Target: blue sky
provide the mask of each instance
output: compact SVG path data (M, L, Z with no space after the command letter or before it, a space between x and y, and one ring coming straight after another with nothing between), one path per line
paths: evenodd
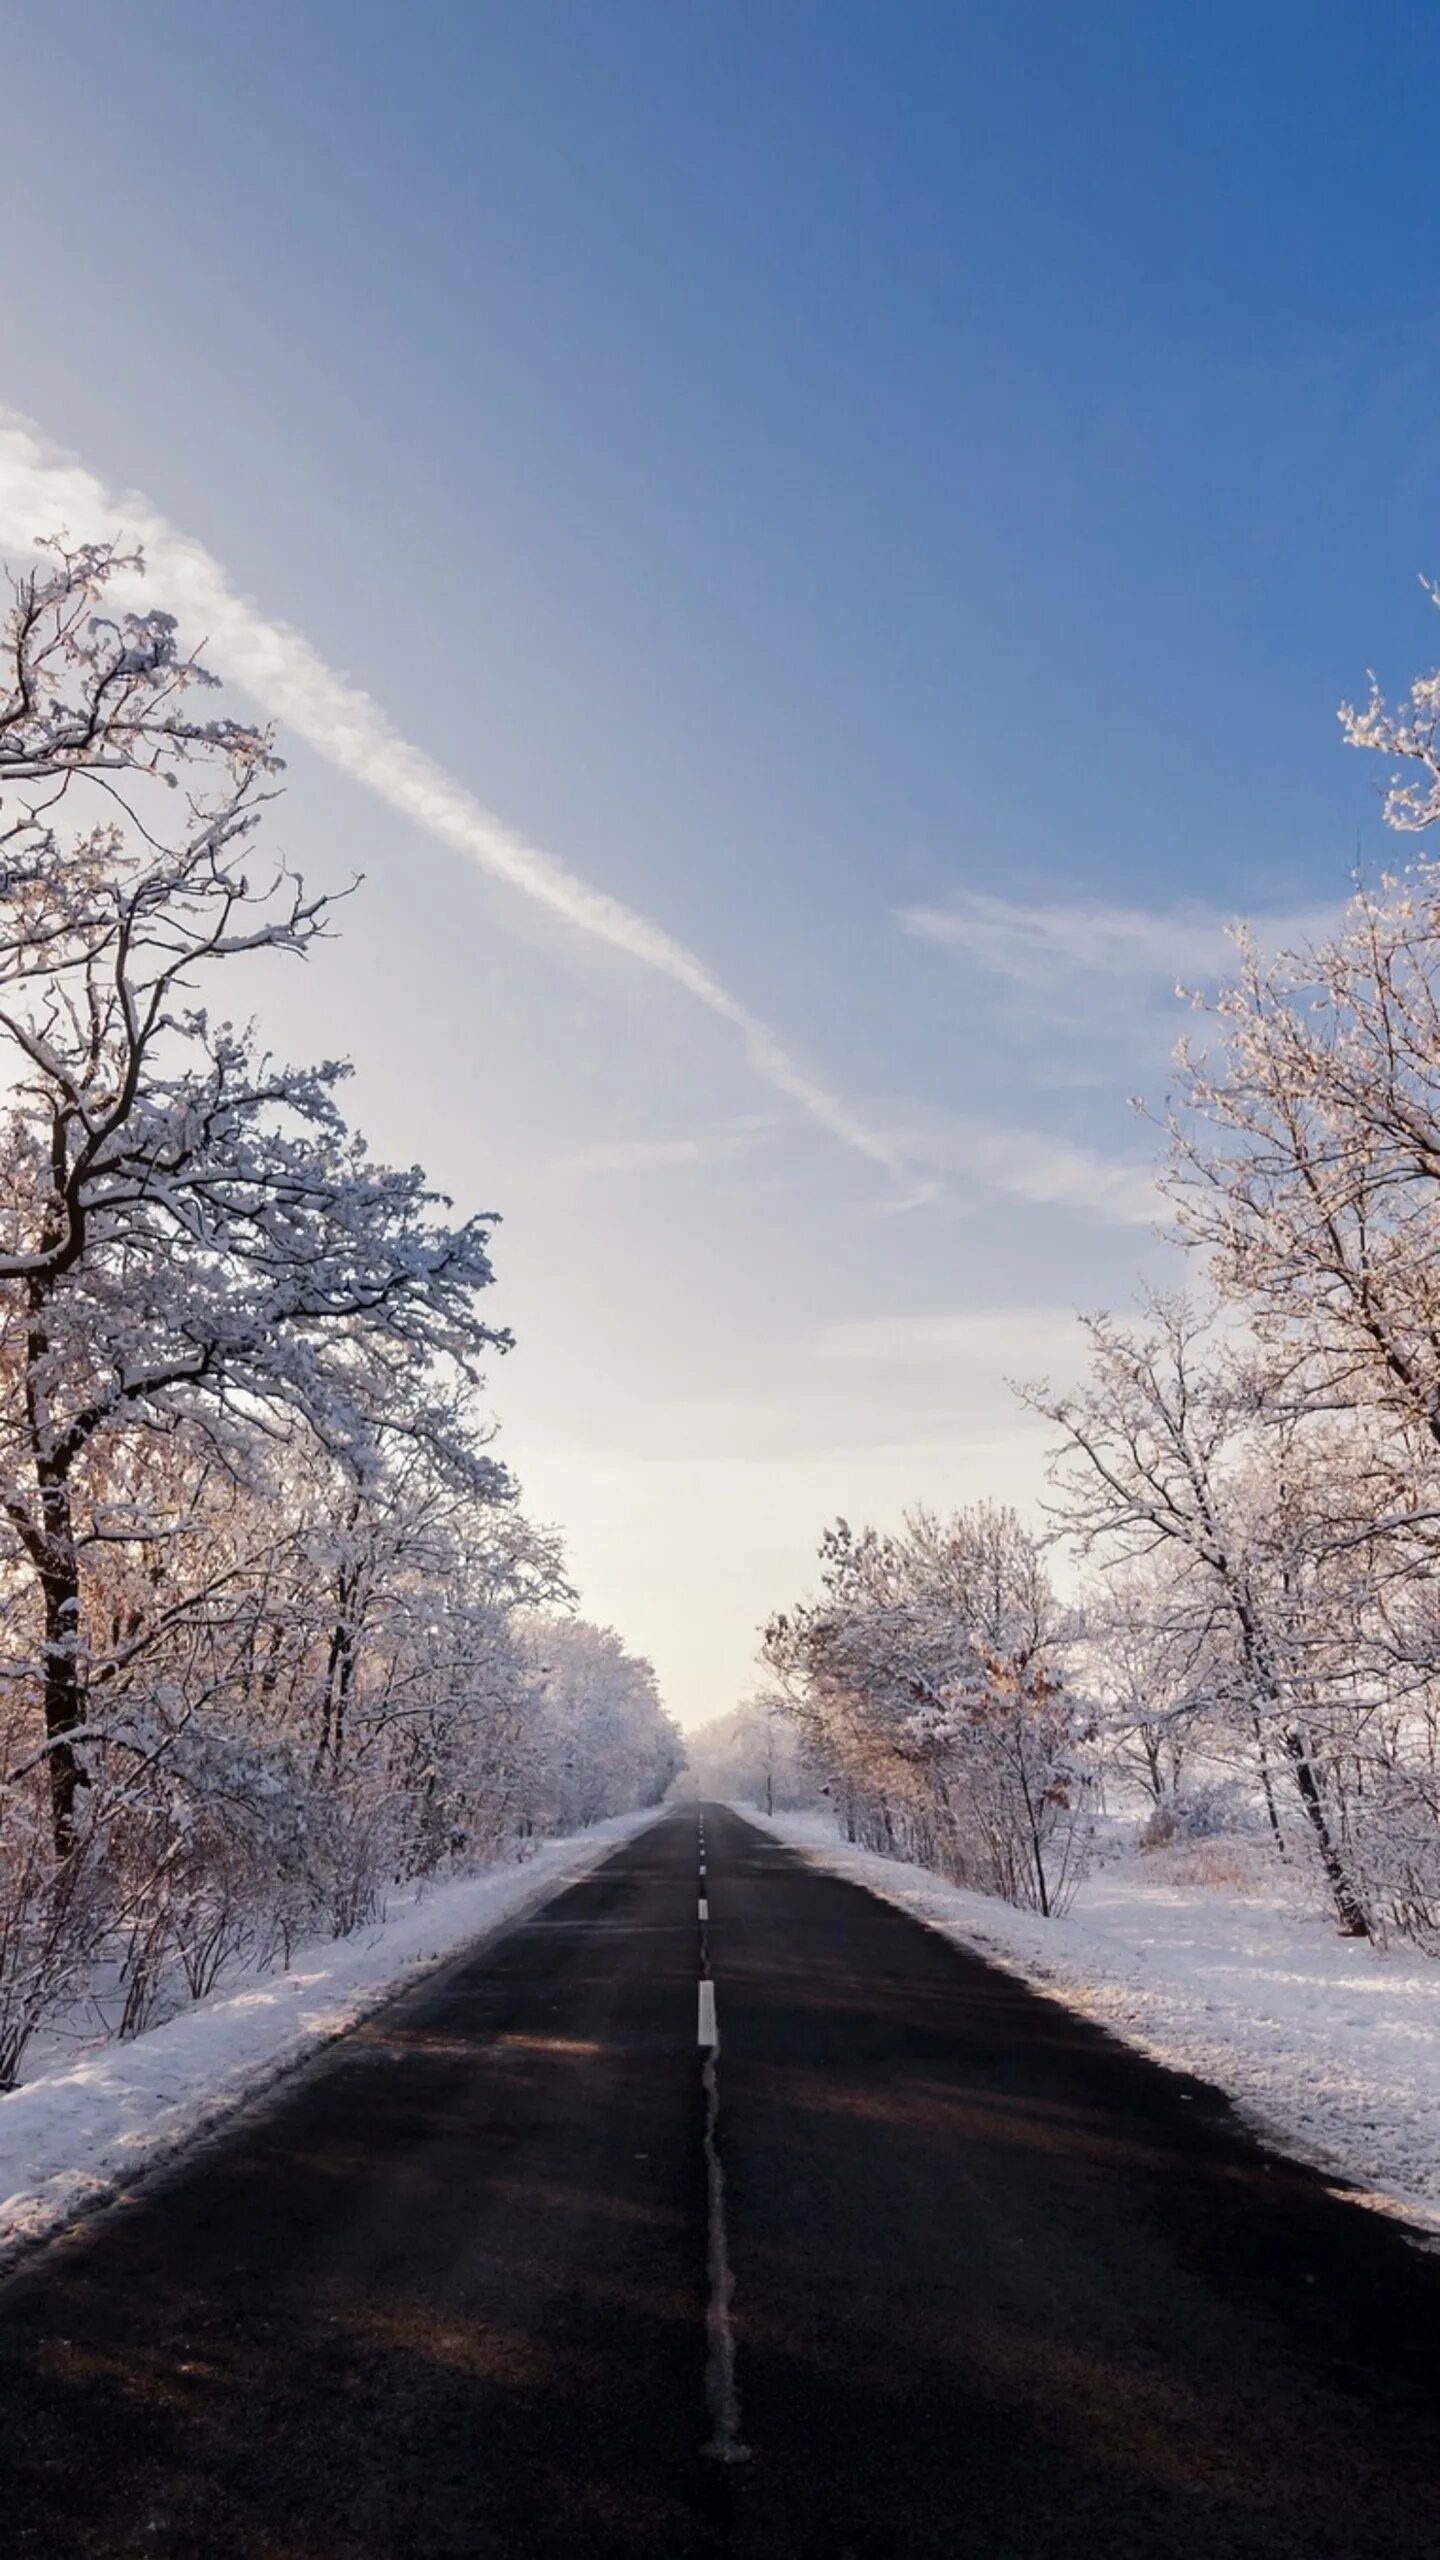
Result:
M683 1716L723 1708L747 1681L756 1623L795 1594L826 1516L1040 1489L1039 1451L1010 1414L1002 1377L1067 1358L1065 1309L1118 1301L1165 1260L1147 1225L1146 1140L1126 1097L1163 1093L1176 976L1212 969L1218 917L1314 915L1382 848L1375 769L1340 746L1334 706L1374 666L1393 687L1440 652L1418 573L1440 571L1440 306L1433 141L1440 21L1421 8L944 5L631 5L101 5L54 0L8 46L10 224L0 396L113 489L133 488L381 703L396 728L531 840L680 940L905 1169L895 1179L755 1073L732 1029L673 984L488 878L301 745L279 831L317 876L368 875L337 947L263 998L288 1043L355 1054L357 1113L386 1151L427 1160L464 1203L501 1208L500 1292L521 1344L494 1383L504 1441L539 1511L569 1527L587 1606L655 1657Z

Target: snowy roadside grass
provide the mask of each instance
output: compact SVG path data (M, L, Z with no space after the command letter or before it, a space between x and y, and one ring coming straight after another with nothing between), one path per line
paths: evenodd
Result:
M1162 1858L1133 1856L1086 1879L1065 1918L1050 1921L954 1886L928 1871L843 1842L827 1815L764 1813L738 1802L735 1809L831 1872L847 1877L1034 1984L1164 2063L1220 2086L1269 2143L1361 2188L1365 2200L1440 2235L1440 1964L1405 1950L1384 1951L1338 1938L1324 1920L1288 1909L1273 1890L1177 1881Z
M127 2182L167 2161L422 1973L521 1916L589 1872L614 1848L659 1818L654 1808L605 1821L580 1834L544 1843L531 1858L424 1892L393 1897L384 1922L340 1942L325 1940L297 1950L288 1971L253 1977L124 2044L107 2043L0 2096L0 2267L66 2223L110 2200Z

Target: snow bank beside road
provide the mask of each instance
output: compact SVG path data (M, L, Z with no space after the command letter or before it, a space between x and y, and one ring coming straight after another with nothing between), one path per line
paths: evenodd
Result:
M0 2097L0 2265L63 2223L107 2200L130 2179L164 2161L417 1976L582 1877L613 1848L658 1818L653 1810L614 1818L580 1835L546 1843L528 1860L393 1902L384 1924L338 1943L330 1939L297 1951L288 1972L255 1977L125 2044L109 2043Z
M1134 1858L1086 1879L1067 1918L1049 1921L951 1885L927 1871L845 1844L825 1816L795 1814L765 1816L748 1805L735 1808L783 1841L1031 1981L1167 2065L1192 2072L1226 2090L1257 2130L1279 2147L1358 2184L1434 2232L1440 2232L1440 1965L1408 1951L1385 1952L1338 1938L1323 1920L1295 1913L1270 1894L1159 1881L1149 1859Z

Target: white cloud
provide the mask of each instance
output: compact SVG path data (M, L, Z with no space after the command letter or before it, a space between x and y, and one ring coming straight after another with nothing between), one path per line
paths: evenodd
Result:
M1131 1159L1107 1157L1084 1145L1040 1131L989 1121L961 1118L952 1123L947 1159L958 1172L983 1178L1013 1196L1038 1205L1075 1207L1109 1222L1138 1227L1154 1226L1164 1212L1149 1164Z
M964 952L989 970L1023 984L1052 987L1074 972L1197 983L1228 973L1235 959L1226 915L1194 903L1165 911L1087 901L1064 902L1014 901L982 891L960 890L949 905L901 910L900 921L907 934ZM1338 911L1320 907L1250 920L1257 941L1268 950L1304 943L1334 928Z
M398 733L373 698L327 665L300 633L265 616L235 589L219 562L136 494L116 495L78 461L63 454L14 413L0 411L0 543L12 549L61 528L84 540L117 536L145 548L156 598L206 640L207 656L265 710L387 805L565 923L667 978L735 1032L754 1072L847 1148L907 1180L899 1149L798 1063L780 1038L717 978L701 958L660 926L593 885L486 809L464 786Z

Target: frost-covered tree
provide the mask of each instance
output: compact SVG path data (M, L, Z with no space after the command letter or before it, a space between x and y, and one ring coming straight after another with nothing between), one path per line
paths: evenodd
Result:
M1092 1352L1090 1382L1070 1394L1027 1389L1027 1401L1061 1433L1055 1473L1057 1515L1083 1553L1128 1565L1167 1554L1165 1635L1200 1676L1192 1697L1248 1723L1273 1822L1272 1756L1288 1766L1343 1930L1366 1935L1370 1925L1346 1850L1335 1802L1335 1696L1323 1636L1333 1629L1343 1570L1325 1572L1352 1551L1354 1523L1348 1502L1335 1509L1342 1473L1318 1474L1319 1449L1266 1402L1264 1377L1235 1345L1217 1336L1213 1318L1178 1298L1151 1297L1144 1322L1128 1327L1103 1317L1086 1320Z
M917 1509L896 1535L835 1525L821 1544L821 1594L770 1623L764 1658L782 1681L811 1763L821 1769L851 1834L919 1858L967 1883L1046 1913L1062 1908L1077 1878L1086 1836L1085 1718L1059 1674L1054 1602L1036 1543L1013 1513L984 1503L945 1520Z
M1185 1556L1164 1547L1096 1576L1085 1592L1068 1658L1097 1713L1097 1736L1110 1769L1137 1782L1158 1812L1175 1804L1196 1754L1217 1736L1216 1693L1227 1685L1216 1664L1225 1651L1219 1608Z
M189 716L190 698L206 681L163 614L106 616L102 609L114 557L92 549L21 581L0 646L0 1080L6 1094L0 1227L0 1362L11 1387L0 1422L0 1503L39 1600L38 1655L56 1850L73 1845L91 1690L83 1607L86 1571L106 1543L144 1541L172 1528L107 1499L116 1439L181 1429L231 1467L258 1433L300 1422L357 1473L371 1463L396 1380L450 1368L466 1375L503 1338L480 1321L474 1301L490 1279L486 1221L451 1222L419 1172L376 1166L338 1107L343 1066L283 1066L205 1006L216 971L263 952L303 955L324 928L327 907L286 874L252 875L253 835L273 754L261 732Z
M1241 935L1237 977L1214 1001L1210 1049L1185 1044L1167 1177L1185 1236L1274 1349L1277 1372L1288 1352L1295 1386L1310 1404L1364 1408L1392 1426L1397 1491L1402 1497L1418 1453L1428 1468L1440 1454L1440 871L1422 861L1399 878L1357 891L1340 932L1308 949L1266 960Z
M542 1827L563 1830L586 1826L632 1806L658 1805L685 1763L685 1751L676 1726L662 1707L652 1665L629 1652L615 1632L580 1619L549 1615L527 1629L525 1644L538 1686L531 1798Z
M1397 875L1359 886L1338 929L1309 946L1266 959L1240 934L1235 978L1206 1009L1205 1031L1182 1049L1166 1176L1187 1244L1205 1260L1231 1323L1249 1335L1243 1414L1225 1385L1233 1448L1221 1469L1231 1557L1219 1579L1246 1599L1231 1609L1242 1686L1291 1763L1344 1926L1373 1922L1433 1934L1440 1911L1440 1853L1429 1808L1433 1742L1429 1599L1440 1549L1440 869L1423 855ZM1416 833L1440 818L1439 677L1426 676L1396 712L1378 696L1341 716L1351 743L1389 755L1402 769L1385 804L1392 825ZM1214 1560L1192 1538L1188 1547L1206 1591L1218 1580ZM1118 1424L1114 1357L1105 1386ZM1200 1408L1192 1398L1184 1427L1193 1440ZM1178 1508L1196 1512L1196 1475ZM1101 1477L1090 1449L1092 1493Z
M311 952L330 911L287 872L260 865L256 833L279 766L267 736L208 711L209 682L164 614L106 610L138 565L97 549L53 552L17 588L0 643L0 2087L55 2007L82 2000L127 2034L236 1965L282 1960L299 1936L353 1929L393 1888L516 1850L533 1830L656 1799L678 1762L649 1668L594 1630L535 1646L527 1632L571 1599L557 1540L523 1517L481 1402L483 1363L507 1341L479 1312L490 1277L487 1219L455 1220L418 1171L378 1167L344 1121L341 1065L291 1068L231 1020L249 960Z
M690 1734L687 1782L695 1793L751 1805L767 1814L816 1804L820 1799L820 1777L806 1764L796 1720L784 1692L771 1686Z

